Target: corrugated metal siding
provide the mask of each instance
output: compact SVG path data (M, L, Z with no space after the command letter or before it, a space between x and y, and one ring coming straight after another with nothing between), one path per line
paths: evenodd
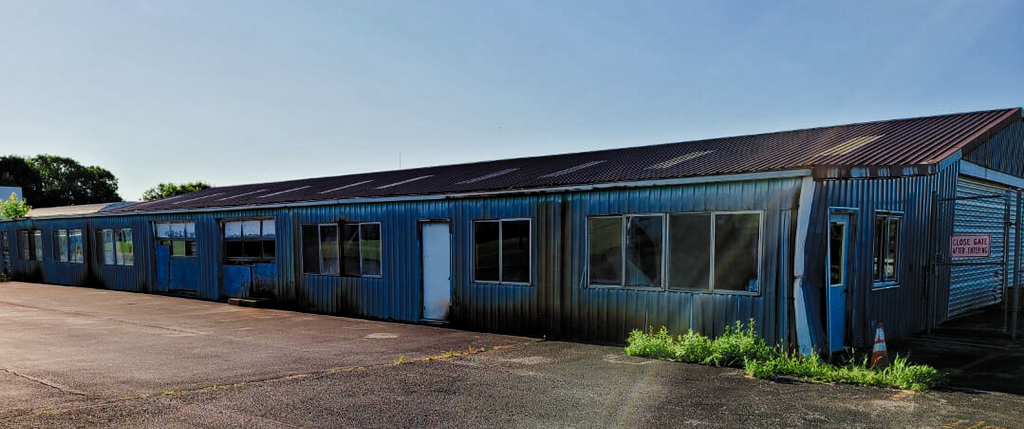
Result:
M901 338L927 328L929 315L928 289L931 243L926 237L932 236L932 192L949 196L955 191L956 164L936 175L883 179L824 181L816 183L816 200L812 215L806 251L807 258L806 279L812 293L810 301L819 303L815 308L821 313L810 315L819 347L824 348L824 323L827 317L824 297L828 214L830 208L854 209L852 225L851 275L847 295L847 343L854 346L868 346L873 342L874 322L884 321L887 335L893 338ZM899 286L874 290L872 277L873 239L873 220L876 211L903 212L897 275Z
M1018 120L1000 132L993 138L964 154L964 159L997 171L1024 178L1024 128L1024 121Z
M561 336L577 340L622 342L630 330L653 326L665 326L672 332L682 333L690 329L709 335L717 335L737 320L744 322L752 318L763 336L770 342L785 340L788 335L779 331L787 312L776 305L780 288L786 287L777 280L788 277L788 273L780 273L779 268L788 265L780 260L788 258L789 254L779 254L783 243L780 238L791 234L790 213L796 202L800 181L796 179L771 181L720 183L665 188L573 194L568 196L567 220L572 225L566 232L566 238L571 247L563 289L569 292L562 300ZM755 210L763 211L763 227L760 292L755 296L740 294L588 287L584 286L587 255L585 245L587 216L610 214L691 212L696 211L736 211Z
M1008 192L1005 186L962 177L957 180L957 197L971 197L989 195L1005 195L1007 199L975 199L955 200L954 205L954 234L988 234L991 238L991 252L989 258L972 259L959 261L1000 263L1004 261L1004 244L1008 256L1006 272L1002 266L968 265L951 267L948 314L949 318L1002 301L1003 293L1002 287L1003 275L1009 275L1008 279L1012 279L1014 231L1011 227L1008 234L1004 229L1005 221L1013 222L1016 218L1015 195ZM1010 219L1006 219L1007 204L1009 205Z

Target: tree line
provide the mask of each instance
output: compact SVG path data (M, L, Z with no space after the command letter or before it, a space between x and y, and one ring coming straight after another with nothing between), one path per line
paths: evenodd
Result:
M31 157L23 157L15 155L0 156L0 186L16 186L22 188L23 199L36 208L119 202L123 200L118 193L118 180L109 170L96 166L85 166L72 158L44 154ZM143 201L149 201L210 188L209 184L197 181L182 184L162 183L147 190L142 197ZM7 199L7 195L0 195L0 200Z

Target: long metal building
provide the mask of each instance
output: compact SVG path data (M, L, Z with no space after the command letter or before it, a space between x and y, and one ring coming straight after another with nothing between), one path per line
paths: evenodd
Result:
M1013 299L1017 278L1019 190L1024 188L1024 124L1017 108L559 155L216 188L151 202L33 210L26 219L0 221L1 270L17 280L178 295L203 299L258 298L294 310L415 323L445 323L455 327L592 342L622 342L630 330L663 325L676 334L691 329L714 336L736 321L754 320L764 338L806 351L870 345L876 321L885 323L889 337L903 337L979 308Z

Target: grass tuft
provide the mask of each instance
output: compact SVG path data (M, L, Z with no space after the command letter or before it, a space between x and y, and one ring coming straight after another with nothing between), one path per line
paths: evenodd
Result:
M932 367L925 365L913 365L904 357L896 356L890 366L880 370L871 369L868 356L849 358L846 362L834 363L825 362L817 354L808 357L784 353L779 347L767 345L755 332L754 320L750 320L746 328L738 321L717 338L712 339L690 330L685 334L672 338L664 327L657 331L651 330L647 332L635 330L630 333L625 353L629 355L717 366L742 368L748 376L762 379L781 376L794 377L811 381L904 389L923 391L945 383L946 375Z

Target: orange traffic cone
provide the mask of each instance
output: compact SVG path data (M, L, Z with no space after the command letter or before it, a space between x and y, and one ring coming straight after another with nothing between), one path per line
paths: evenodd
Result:
M876 326L876 331L871 362L871 368L873 369L886 367L889 363L885 340L885 336L882 322L878 322Z

